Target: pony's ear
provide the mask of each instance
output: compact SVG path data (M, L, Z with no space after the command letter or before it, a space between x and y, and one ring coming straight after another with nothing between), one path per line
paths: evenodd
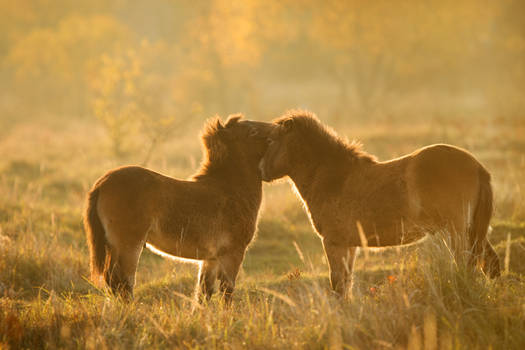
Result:
M235 138L235 134L231 128L237 124L243 118L243 114L233 114L227 117L227 119L222 130L220 130L220 134L224 141Z
M228 116L225 126L225 127L229 127L233 125L238 123L242 118L243 120L243 115L239 113L237 114L233 114Z

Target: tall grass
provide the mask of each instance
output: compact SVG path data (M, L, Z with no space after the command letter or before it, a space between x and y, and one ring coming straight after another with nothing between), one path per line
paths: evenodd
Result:
M519 189L524 187L520 148L509 149L499 144L475 143L490 133L473 127L466 136L450 136L449 142L470 147L493 173L497 209L490 238L502 262L503 276L494 280L487 279L482 273L467 266L468 253L454 257L445 235L429 236L422 245L360 252L355 265L352 292L347 300L341 300L329 290L328 268L319 242L298 199L292 194L287 183L265 186L265 207L261 214L258 234L247 253L231 306L227 307L217 295L203 306L196 306L192 297L196 281L196 266L171 262L144 251L139 266L134 302L126 305L88 283L88 254L81 222L83 198L90 184L107 169L117 164L103 152L101 136L70 136L68 126L64 130L26 125L14 128L12 136L0 141L0 151L7 156L0 160L0 324L0 348L81 348L98 349L129 348L324 349L520 349L525 347L525 231L523 206ZM384 159L439 140L440 128L414 127L386 124L353 129L348 135L362 136L367 149ZM198 142L194 134L167 144L152 161L152 168L177 177L189 176L198 164ZM42 150L31 135L51 135L56 144ZM518 145L520 140L501 125L495 134ZM18 148L22 139L28 143Z
M244 276L241 280L232 305L228 308L217 295L208 304L195 306L190 296L195 280L186 271L172 280L168 277L141 285L132 304L126 304L92 287L78 276L88 273L75 257L63 252L60 256L53 255L51 246L42 248L42 255L35 254L35 247L28 243L0 252L1 281L12 283L0 299L0 340L3 345L13 348L66 347L97 348L236 348L264 349L275 348L332 348L469 349L479 348L520 349L525 342L524 278L513 273L496 280L487 279L479 270L473 271L468 265L466 256L453 257L445 238L433 235L412 251L394 253L395 260L379 273L360 268L354 275L353 294L345 301L331 294L325 274L307 264L293 274L261 277ZM62 268L48 261L53 258L62 260ZM48 286L29 292L32 284ZM28 292L31 296L17 293L17 289ZM71 286L62 285L60 281L70 281ZM18 276L31 280L27 285ZM367 259L362 255L357 259Z

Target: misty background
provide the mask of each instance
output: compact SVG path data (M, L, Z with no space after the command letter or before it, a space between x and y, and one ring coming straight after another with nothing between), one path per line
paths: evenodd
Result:
M39 118L94 118L106 128L116 154L125 152L125 139L134 132L159 138L175 125L177 129L199 126L209 116L243 112L248 118L268 120L293 107L312 109L323 120L336 126L349 121L418 118L492 117L497 118L523 117L525 78L525 3L519 0L491 1L286 1L178 1L154 0L146 2L118 1L21 0L3 1L0 44L1 79L0 114L3 128L18 121Z

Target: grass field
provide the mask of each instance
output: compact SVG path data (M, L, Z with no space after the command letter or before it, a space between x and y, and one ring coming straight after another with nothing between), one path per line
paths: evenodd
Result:
M145 249L139 265L134 301L128 306L88 283L88 253L82 225L84 197L91 184L109 168L139 161L131 155L118 161L111 157L107 137L98 124L88 119L61 120L45 119L5 124L0 132L0 337L0 348L77 348L100 349L129 348L326 349L525 349L525 125L525 118L465 118L421 118L402 122L393 120L339 123L338 134L363 141L366 149L383 160L403 154L430 143L450 143L469 149L492 173L496 207L490 239L501 259L504 274L494 281L468 270L461 259L452 260L444 238L439 235L429 238L421 245L358 253L352 295L347 301L337 300L329 290L328 269L320 244L298 199L286 181L266 185L258 232L247 253L231 307L226 307L217 296L206 305L196 305L192 299L198 267L160 258ZM198 167L201 152L197 129L168 141L158 149L149 165L154 170L180 178L189 177Z

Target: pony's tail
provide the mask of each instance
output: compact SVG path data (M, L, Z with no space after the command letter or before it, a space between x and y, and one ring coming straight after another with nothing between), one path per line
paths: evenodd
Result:
M91 279L95 282L100 275L104 272L106 259L106 252L107 242L104 229L97 212L97 204L99 193L99 187L96 185L89 193L87 199L87 204L84 219L84 225L90 253L90 263Z
M495 277L499 275L499 260L493 248L487 239L487 234L489 229L489 225L493 212L493 194L491 184L491 178L487 170L482 167L479 172L480 181L479 186L478 199L470 229L469 236L473 251L475 256L482 259L482 266L484 271L489 273L490 277Z

